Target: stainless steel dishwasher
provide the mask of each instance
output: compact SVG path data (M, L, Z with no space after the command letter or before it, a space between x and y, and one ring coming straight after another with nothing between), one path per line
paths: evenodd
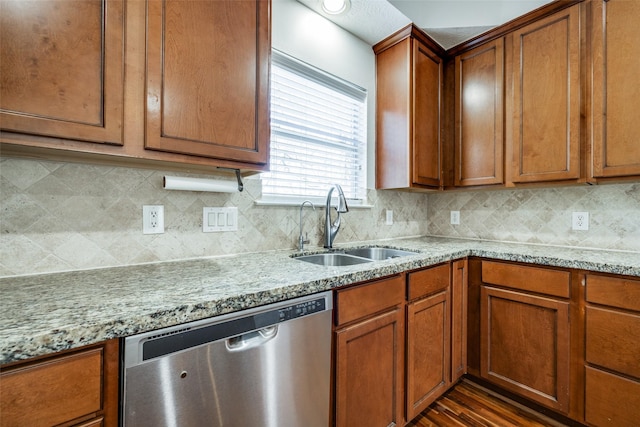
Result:
M325 292L308 296L126 338L124 347L122 424L126 427L162 426L183 427L222 426L325 427L329 426L332 292Z

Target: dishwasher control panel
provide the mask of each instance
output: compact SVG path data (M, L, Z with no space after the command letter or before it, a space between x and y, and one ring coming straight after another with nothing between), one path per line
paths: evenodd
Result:
M231 338L293 320L323 312L332 309L332 294L328 291L317 295L308 296L233 313L209 319L201 320L125 338L125 367L131 366L163 356L220 340Z
M320 298L315 300L307 301L286 307L278 310L279 314L279 321L281 322L290 320L301 317L318 312L324 311L326 308L326 302L324 298Z

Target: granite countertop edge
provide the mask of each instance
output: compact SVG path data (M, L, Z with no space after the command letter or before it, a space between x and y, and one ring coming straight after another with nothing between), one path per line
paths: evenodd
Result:
M4 309L0 316L0 365L144 332L337 288L470 256L640 277L640 252L625 252L428 237L420 237L337 245L337 249L362 246L380 246L417 251L416 255L389 260L336 268L318 266L291 259L300 252L289 250L91 270L27 276L0 278ZM306 253L324 252L319 248Z

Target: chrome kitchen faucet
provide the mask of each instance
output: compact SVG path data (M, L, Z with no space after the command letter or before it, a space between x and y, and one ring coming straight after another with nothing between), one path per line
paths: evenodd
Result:
M339 230L341 218L339 214L348 212L348 208L345 196L341 187L339 184L334 184L328 191L326 202L325 223L325 229L324 248L331 248L334 240ZM337 217L335 221L331 224L331 198L334 188L338 190L339 203L336 209Z

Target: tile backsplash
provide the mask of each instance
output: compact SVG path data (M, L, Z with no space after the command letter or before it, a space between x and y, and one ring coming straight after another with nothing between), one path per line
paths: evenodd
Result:
M299 231L299 208L295 206L259 206L254 202L262 196L259 176L245 178L245 190L241 193L209 193L163 190L162 182L163 175L184 175L165 171L10 158L0 159L0 276L8 276L123 265L218 255L296 248ZM441 236L636 251L640 251L640 183L532 189L459 191L429 194L382 190L368 190L370 208L354 208L342 216L342 226L335 243L350 242L431 234ZM202 207L237 206L239 216L237 232L202 233ZM164 205L165 213L165 234L147 235L142 234L142 205ZM303 213L304 229L311 241L309 247L322 246L324 207L316 207L315 212L306 206ZM586 231L571 231L571 212L590 212L590 229ZM461 211L461 225L450 225L451 210ZM385 225L386 209L393 209L394 225Z
M454 192L429 195L428 215L429 221L429 234L443 236L503 241L619 250L640 251L640 183L588 186L556 187L552 188ZM572 231L572 212L589 212L589 231ZM460 211L460 225L450 225L450 211Z
M208 256L296 248L299 234L299 208L295 206L259 206L254 203L261 195L261 184L258 176L244 179L245 189L242 193L211 193L163 190L161 182L164 175L187 175L153 170L9 158L0 159L0 276L7 276L133 264ZM335 243L421 235L427 234L427 197L423 194L369 190L368 197L372 208L353 208L342 216L342 226ZM238 232L202 233L202 207L234 206L238 208ZM166 233L151 235L142 234L142 205L164 205ZM303 214L304 228L311 242L307 247L322 246L324 207L315 210L305 207ZM386 209L393 209L394 225L385 225Z

